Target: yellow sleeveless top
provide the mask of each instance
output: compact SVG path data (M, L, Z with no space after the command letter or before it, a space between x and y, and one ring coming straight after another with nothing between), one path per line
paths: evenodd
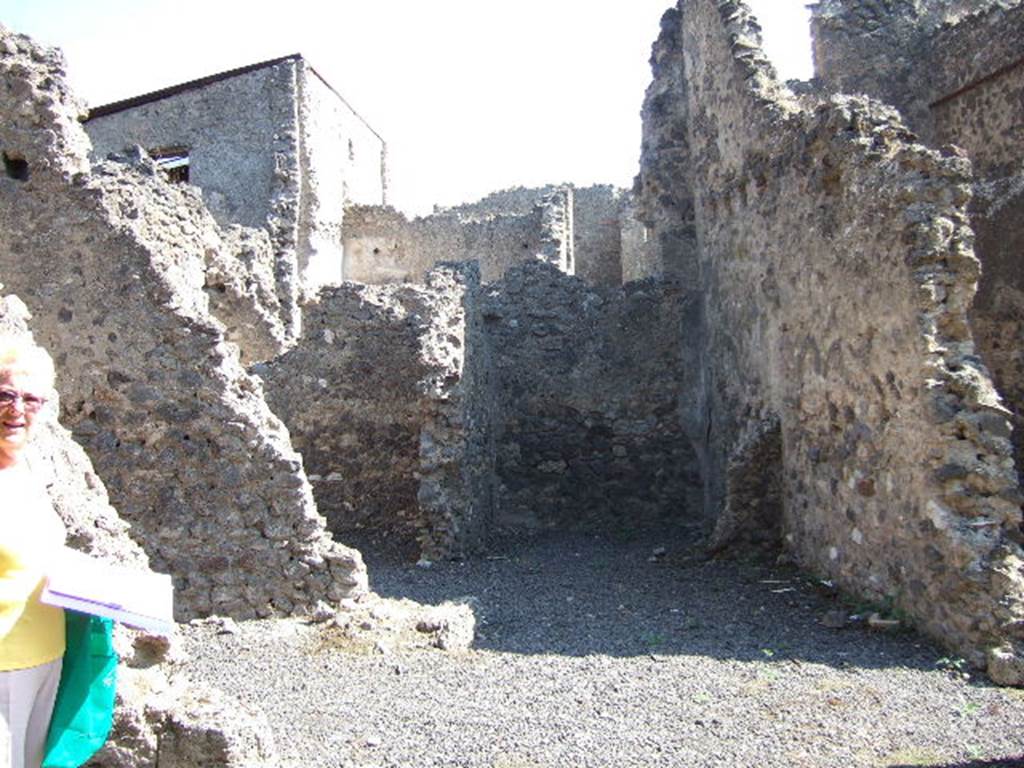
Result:
M50 502L45 489L31 474L27 467L22 463L0 471L0 671L28 668L52 661L64 655L65 643L63 610L40 603L38 597L44 585L46 569L63 547L66 533L62 522Z

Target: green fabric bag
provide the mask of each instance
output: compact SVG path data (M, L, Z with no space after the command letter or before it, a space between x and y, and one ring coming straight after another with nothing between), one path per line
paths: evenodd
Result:
M78 768L91 758L105 742L112 725L118 659L113 647L111 620L65 609L66 647L58 692L47 738L43 768Z

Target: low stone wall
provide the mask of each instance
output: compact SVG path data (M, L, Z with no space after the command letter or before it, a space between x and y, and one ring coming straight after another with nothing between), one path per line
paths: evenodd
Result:
M671 282L642 281L621 289L598 289L537 261L512 269L487 295L484 307L485 330L495 355L498 401L496 431L499 525L508 529L558 527L620 531L693 522L700 510L696 459L680 425L684 381L693 373L686 370L678 341L686 308L681 287Z
M966 207L970 194L969 165L956 157L942 157L915 143L894 113L869 102L839 97L805 113L777 82L760 49L758 30L746 7L738 1L682 0L680 56L688 86L688 123L705 303L699 353L707 368L698 396L709 509L716 513L741 500L755 516L762 505L750 503L750 483L734 486L730 458L750 457L750 472L775 473L781 478L781 528L786 546L804 566L866 597L890 599L922 628L1004 683L1024 684L1024 644L1019 619L1024 611L1024 554L1021 550L1021 500L1012 458L1006 413L974 351L967 315L979 270L972 252ZM779 447L750 445L773 437L774 431L752 427L779 420ZM774 495L766 482L765 504Z
M370 206L352 206L345 212L345 279L373 284L393 282L418 282L439 261L479 261L484 282L497 281L511 266L533 258L541 258L594 285L619 286L623 280L623 248L639 245L623 235L624 229L634 223L626 213L630 198L624 191L606 184L582 188L554 185L538 188L516 188L492 194L478 202L442 209L429 216L409 220L394 209Z
M486 358L479 346L478 275L474 264L435 268L422 285L370 286L349 283L324 291L308 311L305 334L293 351L255 370L265 383L269 402L285 421L311 475L318 505L338 535L366 529L381 546L411 557L457 554L479 542L489 518L489 468Z
M205 214L199 194L182 186L168 184L146 158L132 165L104 161L89 170L88 143L75 119L77 107L64 90L62 60L23 37L5 33L0 41L0 72L9 86L0 96L0 151L23 160L25 172L0 179L0 280L29 305L38 339L54 353L60 371L62 414L156 569L174 574L180 619L217 612L242 617L300 612L319 598L334 601L366 592L366 573L359 553L332 542L316 509L300 458L292 449L284 426L267 408L257 383L242 370L235 345L225 342L221 325L210 314L205 284L207 248Z

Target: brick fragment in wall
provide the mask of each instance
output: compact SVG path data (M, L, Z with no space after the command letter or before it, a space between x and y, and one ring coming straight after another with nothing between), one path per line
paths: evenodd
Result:
M175 576L179 618L218 613L244 617L301 612L318 599L337 600L366 592L366 573L359 554L332 541L317 513L299 455L292 449L285 428L266 406L258 383L243 371L236 346L225 340L223 325L212 316L204 286L209 230L195 194L169 185L144 156L129 164L107 161L72 176L58 171L67 147L87 146L73 103L53 100L66 92L52 55L23 38L5 33L0 40L0 62L10 86L0 98L0 147L19 145L28 167L28 179L0 179L0 281L19 295L33 314L36 337L53 353L60 372L61 416L90 457L110 496L155 567ZM33 130L59 138L30 141Z
M207 762L214 756L208 745L219 744L226 746L210 765L235 766L276 765L276 754L266 717L254 707L243 705L206 685L200 686L170 669L165 656L139 653L142 648L160 648L163 653L180 654L175 639L156 639L118 625L115 642L122 660L118 672L118 688L112 731L94 763L112 768L140 768L159 765L194 764L191 758L197 746L204 749ZM26 458L33 474L41 481L68 532L67 546L108 562L147 571L149 558L128 533L129 528L109 503L107 492L82 448L56 420L60 405L54 397L37 418ZM14 295L0 296L0 333L32 343L31 317L25 305ZM201 699L203 714L202 723L192 723L184 729ZM187 731L188 739L166 738Z
M867 598L890 598L925 632L988 671L998 683L1021 684L1023 644L1014 627L1024 608L1020 502L1005 408L975 350L967 315L980 271L968 222L970 165L955 153L940 154L917 143L892 110L865 99L838 96L807 106L778 84L760 48L759 31L745 4L735 1L687 0L679 4L681 36L674 50L687 85L686 136L691 156L688 170L698 232L702 305L699 329L687 340L706 368L695 398L705 436L697 445L705 469L706 505L711 516L730 506L729 457L743 459L738 448L752 421L778 418L781 440L782 531L784 543L802 565ZM648 122L665 119L659 111L646 112Z
M479 274L476 265L463 263L431 269L423 284L369 286L350 283L324 290L308 310L304 334L293 350L253 370L264 382L269 402L286 423L312 477L315 497L332 530L342 537L351 531L368 530L409 558L459 555L479 545L490 518L490 468L487 352L480 339Z

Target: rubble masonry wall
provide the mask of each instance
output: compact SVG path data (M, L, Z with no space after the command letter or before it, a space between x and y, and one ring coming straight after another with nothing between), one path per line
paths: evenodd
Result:
M171 686L168 667L151 653L136 653L147 644L143 633L116 626L115 644L121 657L112 730L96 760L108 768L153 768L183 760L180 739L206 754L220 753L220 766L256 766L273 764L276 756L266 717L255 708L233 701L206 685L201 687L177 674ZM110 505L107 492L82 448L55 419L60 406L54 397L37 419L25 457L34 477L38 479L67 528L67 546L113 563L141 570L149 569L147 556L128 533L128 526ZM31 317L25 305L15 295L0 296L0 332L32 343ZM193 720L198 700L202 700L203 717ZM227 748L217 749L214 744L225 744Z
M934 146L953 143L968 152L976 178L970 220L977 237L975 251L982 264L982 273L971 313L971 323L980 353L1014 414L1017 456L1024 436L1024 354L1021 343L1024 333L1024 233L1018 223L1024 214L1024 169L1020 161L1024 140L1024 63L1020 43L1024 30L1024 4L1016 0L992 0L957 3L935 0L889 7L867 0L832 0L817 7L814 20L818 74L828 86L880 98L900 108L910 126Z
M530 262L511 269L484 298L484 328L494 355L498 401L495 420L498 525L507 528L561 527L620 531L692 522L699 514L699 482L694 453L680 426L680 413L688 404L679 383L691 375L678 342L687 310L679 284L647 279L622 288L594 287L543 262Z
M664 275L688 277L696 274L698 249L691 175L691 161L687 129L689 117L686 82L679 49L681 16L677 8L669 8L661 19L659 36L653 45L650 60L653 76L644 98L641 147L640 170L634 182L635 217L643 231L634 228L628 232L634 243L633 247L623 249L622 266L624 280Z
M629 195L606 183L581 188L555 184L536 188L517 187L500 191L477 202L438 210L435 214L410 220L390 208L360 207L348 209L345 220L345 279L368 283L417 282L439 260L478 260L484 283L497 281L508 267L541 254L548 261L565 262L565 268L593 285L616 286L623 283L623 249L636 243L623 232L633 222L629 217Z
M511 214L526 215L553 194L570 193L571 203L573 273L593 285L616 286L622 283L623 248L632 246L632 241L623 237L623 231L633 223L629 216L630 193L613 186L599 184L586 187L570 185L549 185L537 188L516 187L493 193L478 201L443 209L440 213L453 213L467 220Z
M745 5L735 0L682 0L681 51L686 79L704 310L700 353L707 375L697 399L708 440L702 442L709 509L725 514L737 503L756 521L760 500L749 496L749 486L731 489L730 480L741 476L728 461L749 457L748 473L781 473L782 527L786 545L803 566L865 596L891 599L927 632L1003 681L1024 681L1020 619L1024 613L1019 492L1010 448L1008 416L975 354L966 315L978 273L965 211L970 192L969 165L955 157L943 157L915 143L891 111L854 98L837 98L804 112L778 84L762 52L757 28ZM771 440L779 444L751 451L751 439Z
M330 528L340 535L362 531L371 535L375 545L411 557L460 554L478 544L490 519L491 450L489 429L488 360L479 338L479 277L475 265L463 264L432 269L424 284L372 286L349 283L323 291L317 302L309 305L304 334L297 346L282 357L254 369L265 382L269 402L285 421L310 473L319 509L326 515Z
M968 152L977 176L982 178L1001 177L1021 172L1020 152L1024 144L1024 52L1020 43L1024 36L1024 2L1012 7L994 6L963 17L958 23L942 26L928 41L925 60L914 65L930 74L932 86L928 95L934 133L930 140L936 145L954 143Z
M114 502L156 568L174 575L179 619L213 612L240 617L299 612L312 602L361 595L366 589L366 574L359 553L332 542L314 505L300 458L291 447L284 425L268 410L257 382L242 370L236 347L225 341L220 324L210 315L204 286L205 250L211 246L198 193L166 182L150 160L142 159L134 166L108 161L89 168L88 142L75 119L79 108L63 85L63 63L57 55L5 30L0 45L0 73L10 86L0 98L0 151L25 159L25 178L0 178L0 282L19 295L32 312L37 340L53 352L58 367L63 419L90 457Z

